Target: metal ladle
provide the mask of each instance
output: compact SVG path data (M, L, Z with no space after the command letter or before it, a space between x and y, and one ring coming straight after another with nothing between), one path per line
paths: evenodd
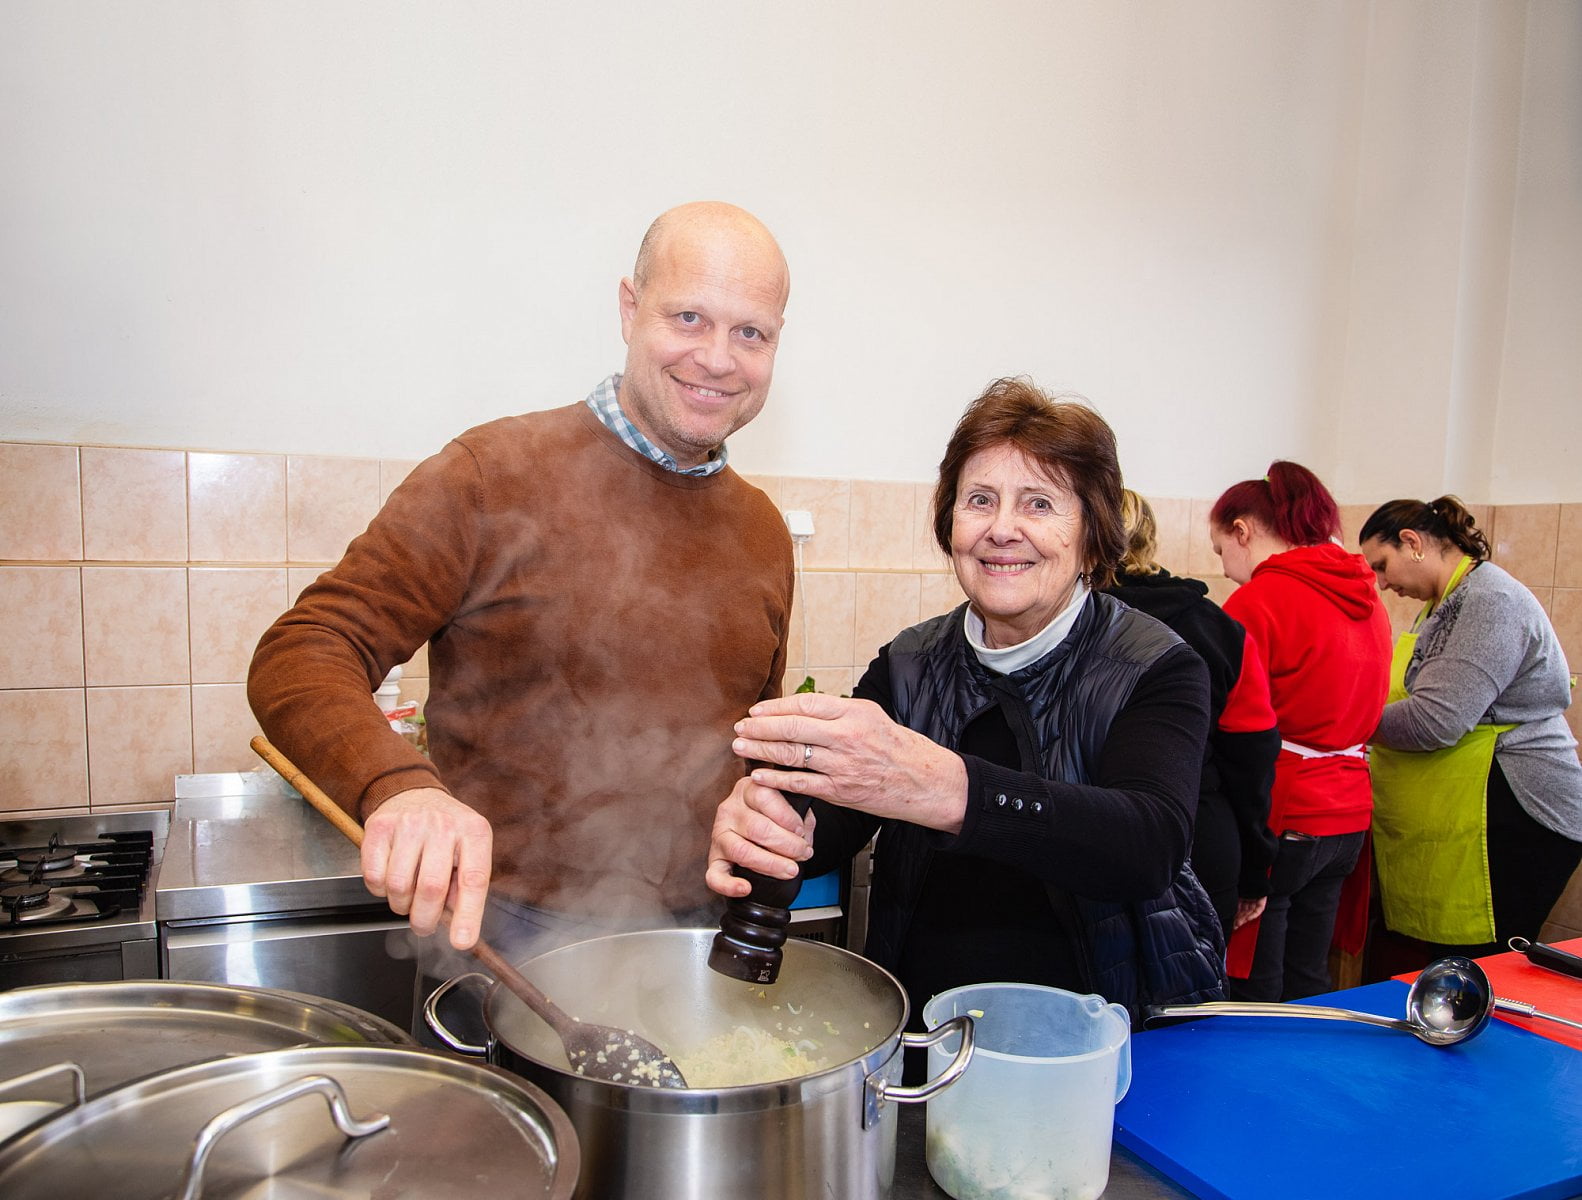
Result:
M632 1031L579 1020L562 1010L481 938L469 951L505 987L552 1028L561 1040L570 1066L577 1074L605 1081L666 1088L687 1088L683 1075L669 1056L651 1042ZM251 748L302 795L307 802L356 845L361 846L364 829L261 734L250 741Z
M1405 1018L1395 1018L1340 1008L1297 1004L1224 1001L1182 1005L1148 1006L1146 1024L1162 1019L1213 1016L1259 1016L1348 1021L1404 1031L1431 1045L1444 1047L1470 1040L1485 1028L1496 1003L1492 987L1483 969L1470 958L1451 956L1432 961L1411 985L1407 997Z

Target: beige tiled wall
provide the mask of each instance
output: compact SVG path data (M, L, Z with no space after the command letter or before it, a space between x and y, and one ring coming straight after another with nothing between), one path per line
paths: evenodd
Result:
M904 626L953 607L964 598L929 532L930 485L754 477L783 509L805 508L814 512L815 534L804 550L804 572L809 614L805 653L800 606L794 616L786 688L793 689L810 673L822 692L847 692L879 648ZM1582 666L1582 504L1472 506L1472 513L1493 544L1493 558L1532 590L1551 616L1573 671ZM1222 602L1236 586L1224 577L1208 536L1209 499L1150 498L1158 525L1160 561L1171 571L1203 578L1216 602ZM1409 625L1421 605L1387 593L1384 602L1398 633ZM1349 547L1356 550L1356 533L1375 505L1350 505L1342 507L1343 531ZM1567 711L1572 730L1582 739L1582 702ZM910 516L904 500L910 491Z
M250 769L257 764L247 744L256 729L243 692L247 664L261 631L344 549L414 464L368 459L0 443L0 606L10 627L0 675L0 814L167 804L175 773ZM816 533L802 550L806 597L796 597L786 687L811 674L823 692L848 692L878 648L903 627L957 605L963 597L929 530L930 484L754 476L781 508L812 511ZM1532 588L1551 615L1571 663L1582 663L1582 504L1505 506L1475 513L1495 544L1495 559ZM1208 542L1206 499L1157 498L1161 561L1172 570L1204 578L1220 601L1231 591ZM427 694L427 655L421 650L405 668L403 695L421 701ZM1351 539L1371 506L1348 506L1342 514ZM1417 606L1386 597L1398 627L1408 621Z
M6 650L0 657L0 814L144 807L170 803L173 775L195 771L251 770L259 764L247 744L257 729L247 705L243 681L259 635L344 548L413 464L376 460L0 443L0 609L8 622ZM405 669L403 695L421 700L427 693L427 657L421 651Z

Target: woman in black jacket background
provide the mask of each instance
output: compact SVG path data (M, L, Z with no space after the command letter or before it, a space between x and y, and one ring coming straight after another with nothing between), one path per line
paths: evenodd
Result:
M1275 841L1267 826L1271 787L1280 741L1264 668L1257 647L1240 624L1207 598L1207 584L1194 578L1173 575L1157 562L1157 522L1148 500L1127 488L1121 501L1128 546L1108 593L1167 625L1203 658L1209 673L1211 727L1203 767L1190 861L1220 917L1227 938L1236 926L1256 915L1267 892L1267 873L1275 852Z

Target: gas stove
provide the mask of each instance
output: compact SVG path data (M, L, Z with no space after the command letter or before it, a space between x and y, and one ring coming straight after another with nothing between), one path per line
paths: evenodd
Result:
M169 825L168 811L154 811L0 821L0 989L39 983L158 977L157 931L154 918L154 885Z

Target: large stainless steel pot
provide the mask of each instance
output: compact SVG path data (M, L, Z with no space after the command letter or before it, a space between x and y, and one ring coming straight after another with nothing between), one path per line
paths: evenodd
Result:
M79 1100L153 1073L217 1057L312 1044L337 1043L412 1046L414 1039L385 1020L337 1002L283 991L167 981L118 981L37 986L0 992L0 1140L63 1104L74 1091ZM48 1070L58 1066L76 1067L75 1086L70 1071Z
M742 983L714 972L706 964L715 929L682 929L612 935L567 946L521 964L521 970L568 1011L582 1019L629 1028L681 1057L717 1035L744 1024L791 1040L813 1040L828 1067L791 1080L727 1088L660 1089L594 1080L571 1073L557 1035L503 987L491 988L483 1003L488 1045L462 1044L434 1015L440 998L457 980L444 984L426 1006L434 1032L459 1052L478 1054L537 1083L565 1110L578 1134L584 1162L577 1200L674 1200L682 1196L715 1200L882 1200L890 1195L894 1171L898 1103L919 1102L955 1081L972 1054L971 1019L960 1017L927 1035L904 1034L909 1009L904 991L891 974L844 949L794 938L786 944L779 982L770 986ZM962 1045L950 1068L922 1087L901 1087L902 1045L926 1045L959 1032Z
M0 1147L0 1195L9 1200L56 1200L60 1197L114 1196L118 1200L239 1200L306 1198L461 1200L507 1196L570 1200L580 1163L576 1137L564 1114L537 1088L500 1070L417 1049L365 1046L316 1046L212 1060L134 1081L34 1126Z

